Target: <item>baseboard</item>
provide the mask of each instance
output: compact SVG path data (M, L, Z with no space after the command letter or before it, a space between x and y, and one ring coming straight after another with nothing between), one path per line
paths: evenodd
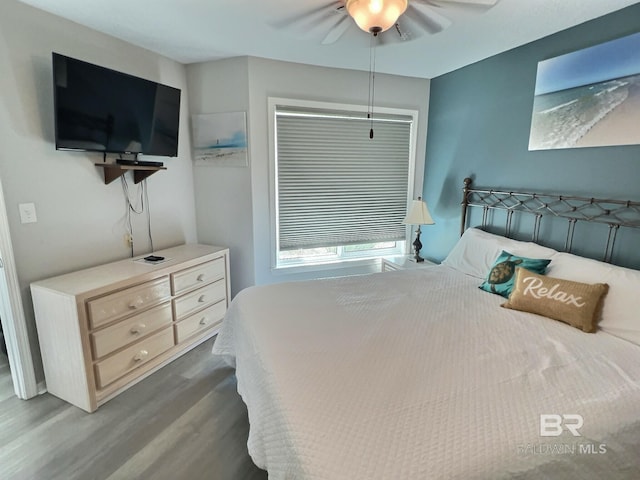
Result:
M43 395L41 394L47 393L46 382L44 381L42 381L37 383L37 389L38 395Z

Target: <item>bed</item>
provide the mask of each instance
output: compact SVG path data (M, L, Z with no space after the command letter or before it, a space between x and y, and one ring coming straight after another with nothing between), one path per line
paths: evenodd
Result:
M494 190L475 190L464 180L462 236L441 265L402 271L251 287L240 292L230 306L212 350L236 368L238 390L248 408L250 429L247 447L254 462L274 479L365 479L640 478L640 300L640 272L485 230L490 208L534 210L534 237L540 233L539 217L551 207L534 208L520 197L496 203ZM578 321L554 318L517 308L525 290L531 295L533 282L557 281L563 290L547 288L545 296L565 304L583 305L594 296L591 310ZM516 270L511 293L506 296L490 292L489 275L505 251ZM484 228L468 228L468 209L480 205ZM521 266L520 259L546 262L543 275ZM636 226L626 214L623 220L609 220L606 225ZM609 233L605 255L612 255L616 235ZM511 214L507 213L507 232L515 225Z

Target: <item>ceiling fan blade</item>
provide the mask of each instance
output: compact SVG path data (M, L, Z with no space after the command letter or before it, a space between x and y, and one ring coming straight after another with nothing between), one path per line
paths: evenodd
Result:
M493 7L499 0L411 0L418 4L419 4L437 8L445 8L462 10L479 12L483 12Z
M413 4L409 4L404 14L408 18L414 22L427 32L433 34L437 33L450 26L452 22L444 16L440 15L433 11L428 11L426 8L421 10Z
M268 23L273 27L287 29L285 28L298 26L300 28L304 28L302 24L307 25L312 25L333 15L337 14L346 15L346 10L344 7L344 3L340 1L333 1L313 9L279 20Z
M327 45L332 44L336 42L353 24L352 20L347 14L338 20L338 21L329 31L320 44Z
M433 0L437 2L450 3L457 3L473 5L486 6L491 7L498 3L499 0Z

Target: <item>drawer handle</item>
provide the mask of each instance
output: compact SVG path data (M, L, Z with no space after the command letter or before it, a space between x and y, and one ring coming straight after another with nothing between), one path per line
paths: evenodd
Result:
M201 274L197 276L196 280L199 282L200 282L204 281L205 277L205 274Z
M203 317L200 321L199 324L204 326L205 325L207 324L207 317Z
M202 295L198 298L198 302L200 303L204 303L206 300L206 295Z
M138 300L135 300L130 303L129 304L129 308L133 310L137 309L140 306L144 303L144 301L140 299L136 299Z
M146 350L140 350L133 358L133 359L135 362L139 362L143 360L148 354L149 352Z
M146 327L146 325L142 323L132 327L130 331L130 333L135 335L141 333L141 331L145 329Z

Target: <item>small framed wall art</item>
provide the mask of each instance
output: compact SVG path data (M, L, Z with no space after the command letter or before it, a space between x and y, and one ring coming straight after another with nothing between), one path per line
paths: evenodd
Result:
M192 115L192 123L194 158L196 166L248 167L248 151L246 119L246 112L226 112L224 113L202 114Z

